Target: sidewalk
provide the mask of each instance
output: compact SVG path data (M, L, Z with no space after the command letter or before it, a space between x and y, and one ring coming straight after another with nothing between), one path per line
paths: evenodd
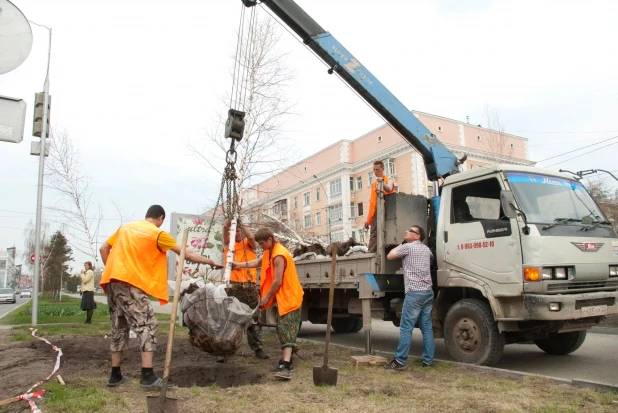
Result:
M164 306L160 305L158 301L151 301L155 314L171 314L172 304L170 303ZM107 297L103 296L95 295L94 298L97 303L107 304ZM81 298L79 294L73 294L65 293L65 295L75 298Z

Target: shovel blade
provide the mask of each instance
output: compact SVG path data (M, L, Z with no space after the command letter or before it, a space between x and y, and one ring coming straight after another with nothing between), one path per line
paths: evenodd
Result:
M319 386L337 386L338 369L325 366L313 366L313 379L314 385Z
M168 397L154 396L147 396L147 413L178 413L177 404L177 399Z

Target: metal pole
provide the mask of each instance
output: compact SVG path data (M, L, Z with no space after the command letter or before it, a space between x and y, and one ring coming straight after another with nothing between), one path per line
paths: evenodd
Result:
M385 269L386 256L385 247L385 211L383 187L384 181L377 181L377 187L378 191L377 195L376 210L377 242L376 259L377 257L376 268L378 274L385 274Z
M46 75L44 87L44 98L43 121L40 145L38 182L37 195L36 222L35 239L35 255L34 278L32 313L32 325L37 326L38 310L39 279L40 273L40 262L37 261L41 255L41 242L40 238L41 234L42 206L43 192L44 170L46 139L48 131L47 122L48 117L49 91L49 72L51 49L52 28L47 28L49 32L48 54Z

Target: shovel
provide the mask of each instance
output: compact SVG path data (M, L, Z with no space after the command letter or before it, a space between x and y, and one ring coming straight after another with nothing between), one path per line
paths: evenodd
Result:
M160 396L147 396L147 408L148 413L177 413L177 399L166 396L172 352L173 341L180 290L181 280L186 251L186 246L188 238L188 229L186 228L183 233L183 238L181 246L181 250L178 262L176 278L170 324L164 367L163 381Z
M338 243L334 243L332 246L332 261L330 279L329 301L328 306L327 321L326 336L324 354L324 362L323 366L313 366L313 379L314 385L319 386L327 385L330 386L336 386L337 382L338 370L335 368L328 367L328 352L329 348L332 318L332 312L334 297L334 291L336 272L336 259L338 247Z

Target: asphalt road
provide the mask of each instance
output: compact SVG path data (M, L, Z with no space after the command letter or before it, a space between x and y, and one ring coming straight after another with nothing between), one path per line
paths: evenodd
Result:
M572 354L564 356L554 356L545 353L533 344L515 344L506 346L501 359L495 367L569 379L581 379L609 384L618 385L618 335L589 333L582 347ZM397 346L399 335L399 328L394 327L391 322L386 322L379 320L373 320L372 327L372 350L394 353ZM331 342L364 349L365 345L365 332L347 334L331 334ZM325 336L325 325L313 325L308 322L303 322L299 337L308 339L324 341ZM422 334L416 328L413 332L413 339L410 355L420 357L422 345ZM436 351L435 358L439 360L452 360L446 349L443 339L436 339Z
M6 314L10 312L14 309L25 303L31 299L26 297L24 298L19 298L19 296L16 296L16 303L14 304L9 304L1 303L0 306L0 318L1 318Z

